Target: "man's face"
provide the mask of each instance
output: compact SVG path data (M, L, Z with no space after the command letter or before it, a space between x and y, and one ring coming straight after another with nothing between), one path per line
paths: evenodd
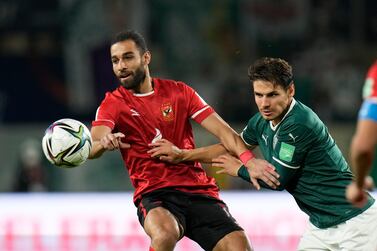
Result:
M294 95L294 86L295 85L291 84L286 91L281 85L275 85L270 82L261 80L257 80L253 82L254 92L255 101L258 107L258 109L264 119L271 121L275 125L279 123L284 116L288 110Z
M110 50L111 54L111 59L114 73L119 80L122 86L129 90L137 91L144 80L146 75L145 72L145 68L148 66L145 59L145 54L149 52L144 53L144 55L140 55L140 53L134 41L132 40L125 40L112 45Z

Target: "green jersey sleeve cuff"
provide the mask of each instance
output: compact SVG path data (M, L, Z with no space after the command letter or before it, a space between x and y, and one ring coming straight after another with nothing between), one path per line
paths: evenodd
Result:
M251 182L249 174L247 169L243 164L238 170L238 171L237 175L241 178L248 182Z
M238 177L239 177L246 181L251 183L251 181L249 173L247 169L243 164L239 169L237 173ZM261 186L261 187L272 190L283 190L283 188L279 186L278 189L274 189L267 185L264 181L260 180L258 180L258 182Z

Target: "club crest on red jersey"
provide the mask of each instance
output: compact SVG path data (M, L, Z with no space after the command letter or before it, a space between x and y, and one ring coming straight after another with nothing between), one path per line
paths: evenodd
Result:
M163 103L161 106L161 110L163 118L166 121L172 121L174 118L174 112L171 104L170 102L168 103Z

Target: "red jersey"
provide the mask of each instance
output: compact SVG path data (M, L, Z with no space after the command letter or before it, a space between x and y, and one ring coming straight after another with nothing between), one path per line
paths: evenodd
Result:
M365 83L363 89L363 98L366 99L377 99L377 60L369 69L366 78Z
M212 197L218 198L218 189L213 178L207 176L204 170L198 162L184 162L177 164L171 164L151 157L147 152L151 148L147 145L159 139L165 138L180 148L191 149L195 147L190 118L199 123L215 111L192 89L182 82L152 78L154 89L152 93L142 94L134 94L121 86L112 92L108 92L97 110L95 121L92 122L92 126L104 125L109 127L116 132L121 132L125 135L124 142L132 144L130 149L121 149L121 154L135 190L134 195L134 202L140 198L142 194L167 187L186 192L208 195Z

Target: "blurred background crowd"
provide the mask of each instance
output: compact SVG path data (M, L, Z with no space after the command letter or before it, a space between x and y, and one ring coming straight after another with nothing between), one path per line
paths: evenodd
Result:
M66 117L80 120L89 126L106 91L116 88L118 84L113 76L109 52L110 40L114 34L123 29L134 29L143 34L152 53L151 76L181 80L194 87L209 104L239 132L256 110L246 68L256 59L263 56L282 57L293 65L297 93L296 98L313 108L328 126L346 157L361 100L361 91L367 69L377 57L377 0L193 0L189 1L165 0L0 0L0 67L1 71L0 98L0 151L1 161L0 192L23 191L123 191L133 189L118 152L106 153L104 158L86 162L83 166L70 170L60 169L49 164L42 155L40 142L46 129L53 121ZM224 189L251 189L250 185L234 178L218 176L217 180ZM214 138L195 127L198 146L217 142ZM208 171L214 174L212 168L208 167ZM377 182L377 174L372 175Z

